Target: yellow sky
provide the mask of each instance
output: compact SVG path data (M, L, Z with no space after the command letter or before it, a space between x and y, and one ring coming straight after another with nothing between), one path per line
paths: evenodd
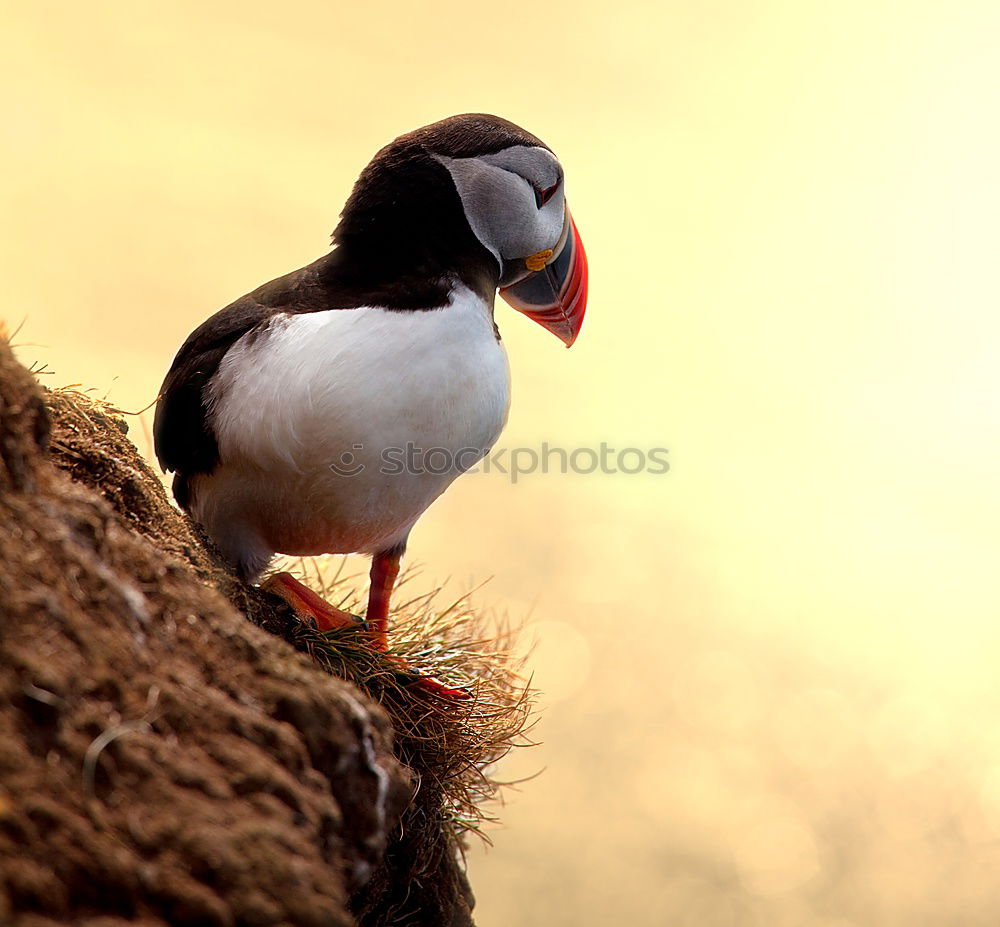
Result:
M780 2L776 0L526 4L138 3L2 3L4 119L0 119L5 317L21 328L21 358L48 363L51 383L84 382L133 410L149 403L180 340L208 314L259 283L319 256L354 177L375 150L397 134L454 112L496 111L544 138L560 155L592 270L588 323L572 351L499 303L496 315L513 363L514 403L505 446L669 447L669 475L531 475L512 485L499 474L469 476L450 490L413 533L411 550L428 577L465 586L494 575L480 600L536 622L536 679L550 692L541 748L513 758L511 774L549 768L512 800L494 850L471 859L481 926L625 923L641 925L996 923L1000 817L997 659L1000 408L998 334L1000 7L993 2Z

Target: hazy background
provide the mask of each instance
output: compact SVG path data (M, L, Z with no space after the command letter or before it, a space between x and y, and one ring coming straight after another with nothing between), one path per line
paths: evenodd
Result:
M427 583L449 577L459 590L494 575L475 601L529 620L541 643L532 665L546 697L540 747L511 758L510 777L547 770L511 797L492 850L470 856L480 927L622 924L691 927L738 925L994 925L1000 921L1000 628L998 617L1000 208L1000 4L985 2L721 0L515 3L91 2L1 2L3 315L22 326L20 357L49 365L48 384L85 383L129 410L149 404L180 341L209 313L262 282L321 255L351 182L375 150L397 134L457 111L495 111L543 137L560 155L593 274L587 324L573 351L499 303L496 311L514 371L514 404L505 446L669 447L669 475L533 475L512 486L501 474L467 476L430 511L411 537Z

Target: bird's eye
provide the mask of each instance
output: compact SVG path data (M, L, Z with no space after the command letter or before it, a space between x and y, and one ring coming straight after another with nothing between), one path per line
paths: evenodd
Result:
M534 190L537 206L540 209L550 200L555 193L559 185L558 182L543 190L538 190L537 188Z

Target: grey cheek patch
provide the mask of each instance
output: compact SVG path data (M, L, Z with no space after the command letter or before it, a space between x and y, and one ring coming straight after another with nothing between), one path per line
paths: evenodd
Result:
M482 156L478 160L516 174L525 179L533 187L540 190L548 188L558 183L561 177L560 165L554 155L546 149L536 147L516 146L491 155Z
M433 156L449 170L461 199L467 220L479 240L494 256L502 266L505 260L521 258L553 246L562 230L562 211L557 200L561 202L561 192L542 210L538 210L531 184L525 177L538 178L537 183L558 182L559 167L553 156L546 149L518 147L492 155L470 158L454 158L438 155Z

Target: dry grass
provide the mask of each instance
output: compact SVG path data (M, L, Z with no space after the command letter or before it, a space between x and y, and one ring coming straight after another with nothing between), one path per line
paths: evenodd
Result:
M396 732L398 756L421 777L420 787L441 793L441 811L460 846L465 835L473 832L488 842L483 826L496 820L492 807L506 783L496 776L495 764L515 747L530 746L536 693L522 673L524 659L516 654L517 630L506 620L478 612L470 604L471 592L440 608L441 589L405 600L406 589L416 572L410 568L397 584L390 637L391 653L403 657L414 669L472 693L468 701L445 700L414 684L412 675L402 673L389 656L368 646L362 626L320 633L303 625L297 632L305 649L330 672L350 680L380 702L389 714ZM354 614L363 613L364 576L345 574L345 558L313 558L282 561L277 568L287 570L331 603Z

